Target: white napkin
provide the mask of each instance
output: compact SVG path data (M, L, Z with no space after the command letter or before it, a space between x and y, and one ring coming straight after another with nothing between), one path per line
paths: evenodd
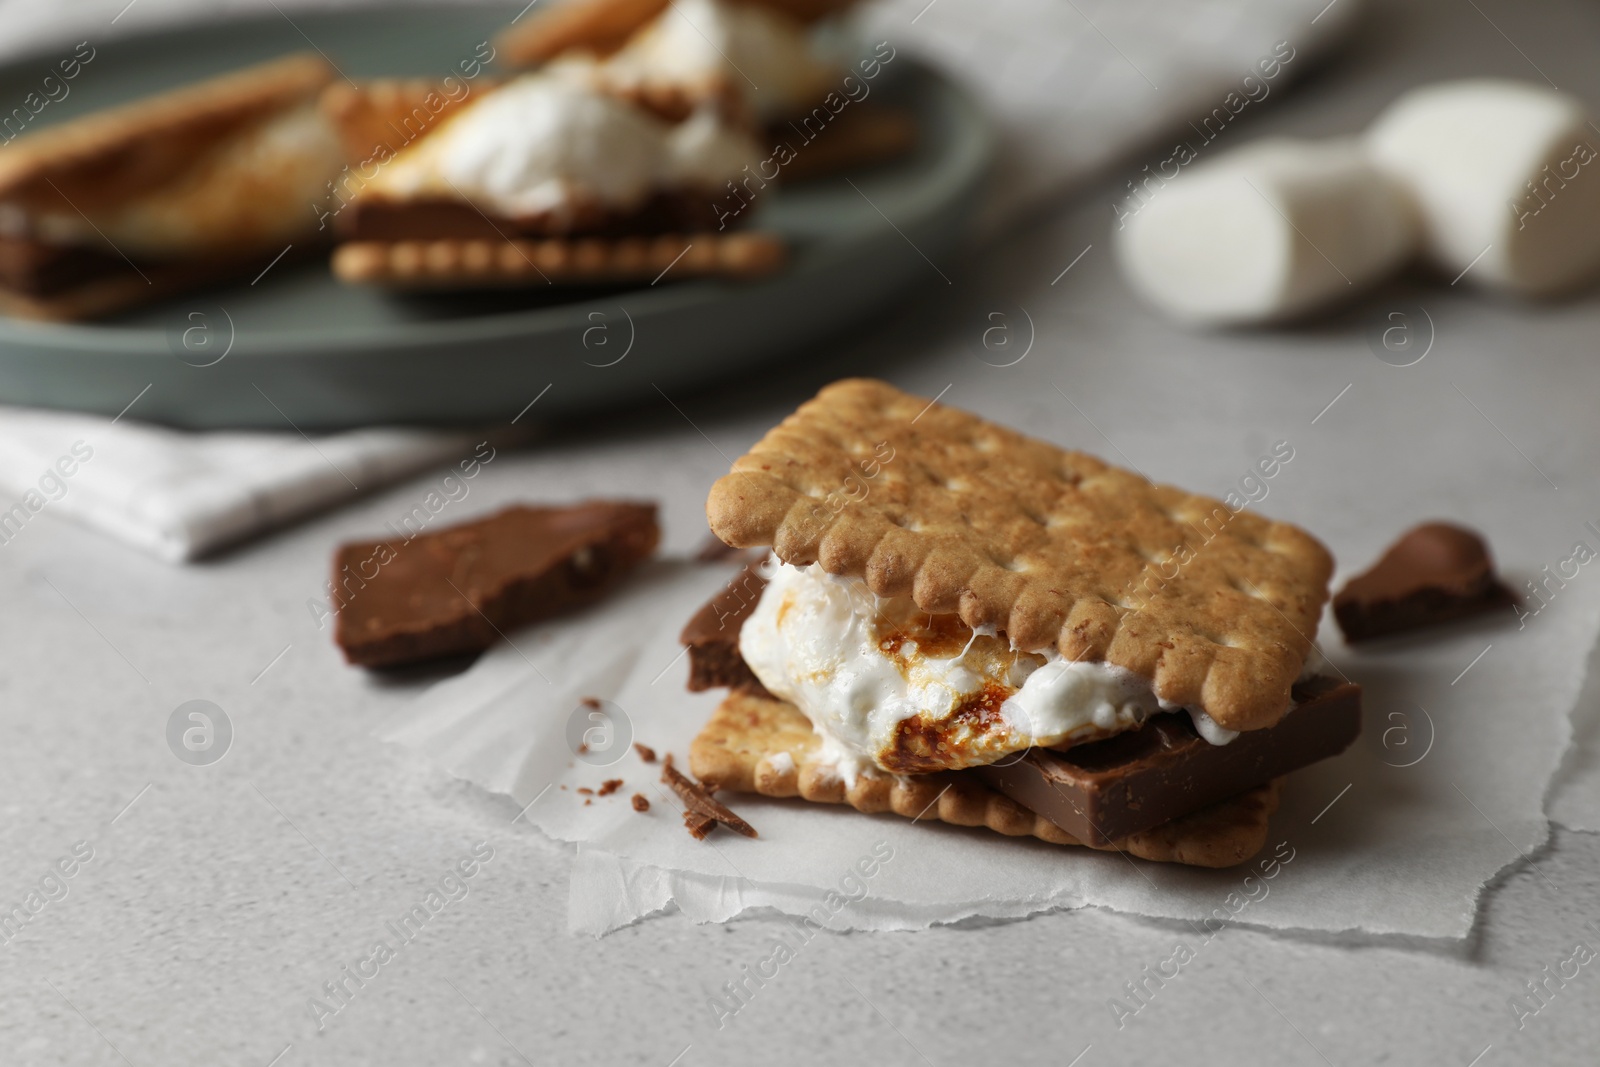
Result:
M523 821L580 849L570 885L569 928L597 936L669 908L706 923L766 912L807 916L836 889L851 900L825 910L818 922L834 929L906 930L976 918L1003 919L1086 905L1183 922L1202 934L1224 925L1455 940L1469 933L1482 887L1501 869L1535 852L1548 834L1541 810L1547 785L1570 735L1567 713L1582 683L1584 655L1600 624L1600 587L1573 589L1521 632L1511 614L1358 654L1342 649L1331 620L1322 628L1324 649L1364 686L1365 734L1342 757L1292 774L1263 853L1244 866L1219 872L1152 863L887 815L865 816L845 808L739 795L729 802L761 832L756 841L721 832L701 843L680 826L678 802L630 746L635 740L686 760L686 747L724 694L685 691L686 664L675 635L685 619L737 572L733 567L660 560L604 603L571 618L511 634L463 674L438 684L379 735L424 755L450 773L512 799ZM624 784L609 796L582 794L615 777ZM1502 539L1518 557L1537 536ZM652 805L642 816L628 801L637 792ZM595 720L586 699L598 700L606 719Z
M942 65L978 93L1001 125L1003 147L984 227L992 232L1161 134L1218 108L1227 116L1259 108L1310 64L1310 55L1338 36L1359 0L1077 0L988 0L892 0L868 8L868 32ZM394 429L342 433L308 440L295 433L185 433L139 425L136 412L123 420L45 412L0 412L0 486L21 501L54 464L80 439L93 449L95 457L67 480L65 494L43 505L170 561L186 560L276 527L457 454L470 443L461 435ZM91 7L118 15L119 29L173 21L208 9L188 0L147 0L136 9L111 0ZM16 24L4 51L26 48L70 28L38 5L2 4ZM267 10L268 4L229 0L228 11ZM1268 79L1259 67L1264 58L1277 72ZM1223 131L1226 123L1214 119L1205 132ZM1205 150L1201 132L1184 134Z
M464 458L483 433L368 429L305 438L268 432L193 433L95 416L0 407L0 533L0 543L27 536L32 517L46 511L82 522L171 562L189 560L434 465Z

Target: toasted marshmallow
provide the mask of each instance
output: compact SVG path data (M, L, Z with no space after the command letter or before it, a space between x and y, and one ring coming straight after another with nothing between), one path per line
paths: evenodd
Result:
M810 719L822 739L824 755L850 783L868 767L896 773L916 773L984 765L1034 746L1061 746L1099 739L1137 727L1164 706L1144 677L1104 662L1070 662L1053 649L1036 652L1018 651L996 633L975 632L954 615L927 615L908 598L877 598L861 581L829 575L818 564L803 568L777 563L769 565L768 585L740 633L740 654L768 691L794 704ZM1236 737L1201 713L1192 713L1197 729L1212 744L1224 744Z
M689 186L718 187L762 154L754 142L707 109L676 125L603 92L582 77L536 73L521 77L463 107L433 134L415 143L382 167L365 191L376 195L464 197L486 212L511 217L561 211L580 203L625 210L638 206L654 191Z

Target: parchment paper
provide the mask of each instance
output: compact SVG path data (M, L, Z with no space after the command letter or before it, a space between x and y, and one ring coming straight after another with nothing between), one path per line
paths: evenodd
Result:
M1600 645L1590 655L1585 682L1572 713L1574 735L1571 746L1554 781L1547 810L1552 821L1568 829L1600 833Z
M528 823L551 837L581 845L572 885L570 923L574 931L598 934L674 906L698 921L720 921L758 909L805 915L831 928L904 929L972 918L1012 918L1051 908L1091 905L1162 918L1295 929L1459 939L1469 929L1482 883L1544 841L1543 793L1569 734L1566 714L1582 680L1583 651L1600 623L1596 596L1557 599L1534 621L1549 628L1533 641L1511 613L1429 638L1354 657L1332 640L1323 646L1338 668L1360 675L1368 705L1364 736L1345 756L1294 775L1261 860L1237 869L1210 871L1138 862L1123 857L794 801L738 797L732 803L762 834L756 841L721 833L697 843L681 827L676 799L657 781L660 769L621 747L634 739L684 760L688 742L713 709L718 693L688 694L677 629L737 569L678 561L655 564L620 596L576 619L516 634L461 676L439 684L384 736L430 755L452 773L512 798ZM579 753L568 728L575 717L586 724L585 696L613 704L609 751ZM613 777L625 784L609 797L581 795ZM628 799L636 792L651 801L649 813L636 813ZM861 860L892 854L863 879ZM1495 647L1461 673L1487 644Z

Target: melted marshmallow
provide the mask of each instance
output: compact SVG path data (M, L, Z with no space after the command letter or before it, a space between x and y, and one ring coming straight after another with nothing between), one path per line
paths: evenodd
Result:
M1177 710L1161 703L1144 677L1105 662L1070 662L1053 649L1036 652L1017 651L994 632L973 631L952 616L928 616L906 598L878 599L860 581L828 575L818 564L803 568L772 564L767 588L740 632L740 652L766 689L800 708L822 737L824 758L836 764L848 782L867 767L910 773L982 765L1027 748L1095 740L1137 727L1159 710ZM1224 744L1236 737L1201 712L1190 712L1198 732L1212 744Z
M570 73L563 75L523 75L464 108L438 131L392 161L379 174L378 188L398 194L441 193L463 196L486 211L510 217L562 211L582 201L620 210L636 208L654 191L687 187L716 187L735 177L761 152L751 139L707 110L675 125L598 89L586 79Z

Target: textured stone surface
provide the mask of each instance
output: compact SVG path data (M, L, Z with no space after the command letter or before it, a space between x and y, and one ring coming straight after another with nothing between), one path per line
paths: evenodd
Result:
M1584 1062L1600 1039L1600 961L1586 967L1519 1031L1507 999L1568 957L1600 904L1600 836L1564 833L1490 892L1477 933L1465 946L1362 945L1228 929L1206 945L1119 1030L1108 1002L1169 958L1189 930L1092 911L909 935L818 935L719 1030L706 998L772 954L770 922L701 928L667 916L591 942L566 933L568 854L524 828L512 807L449 781L367 735L418 692L427 675L377 681L345 666L308 609L335 543L368 534L409 509L435 482L427 476L212 563L176 570L44 515L0 551L0 725L9 741L0 752L0 902L18 903L78 840L92 841L96 855L0 954L0 1049L7 1064L146 1065L358 1065L672 1062L722 1064L985 1062L1004 1046L1022 1063L1096 1065L1164 1060L1227 1064L1472 1063L1570 1063ZM1088 195L1079 210L986 256L951 289L930 272L928 302L865 326L824 362L722 393L674 399L724 454L735 456L825 379L867 371L1017 422L1021 428L1122 460L1046 383L1053 378L1136 462L1205 491L1292 426L1297 433L1348 382L1355 386L1315 427L1334 442L1404 414L1409 400L1361 340L1376 304L1351 323L1298 336L1191 337L1166 328L1133 302L1103 256L1115 181ZM1441 286L1421 297L1442 318L1434 390L1458 381L1568 493L1561 426L1582 424L1600 383L1591 361L1600 312L1592 298L1545 313L1475 301ZM701 542L704 491L728 464L677 412L664 405L559 431L541 451L496 459L457 508L466 516L523 498L573 499L595 490L660 497L668 546L687 553ZM1365 120L1405 84L1467 72L1538 76L1473 7L1440 2L1379 15L1354 56L1251 128L1333 133ZM483 839L496 849L462 901L450 903L318 1032L307 1005ZM1600 99L1600 75L1582 52L1589 24L1572 2L1529 11L1487 2L1481 6L1560 85ZM1468 509L1485 475L1450 468L1448 442L1421 428L1390 469L1368 472L1374 493L1442 485ZM190 698L216 701L236 728L231 752L211 767L180 764L164 740L169 714ZM990 311L1021 324L1021 305L1041 326L1031 357L1007 371L978 362ZM1155 456L1128 421L1137 410L1180 424L1194 439L1186 455ZM1249 400L1260 382L1295 378L1305 410L1261 412ZM1274 485L1274 508L1287 518L1339 451L1306 458L1308 486ZM1395 531L1377 530L1342 540L1348 562L1369 560ZM1166 371L1137 399L1117 392L1128 365ZM1449 433L1493 433L1465 405ZM1183 405L1197 396L1229 418L1191 418ZM1597 510L1589 495L1573 501L1573 529ZM1096 247L1054 288L1049 281L1089 243ZM1505 471L1537 478L1509 448ZM1552 554L1572 538L1551 532Z

